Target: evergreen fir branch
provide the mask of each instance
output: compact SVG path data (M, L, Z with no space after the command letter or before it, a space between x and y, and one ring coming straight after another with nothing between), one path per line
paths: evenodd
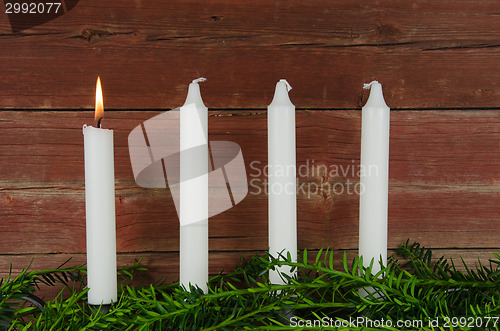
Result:
M288 330L293 317L297 321L320 321L324 318L340 321L364 316L376 320L417 320L428 321L439 319L442 327L445 317L494 318L500 314L497 304L500 298L500 255L496 254L484 266L479 260L473 268L464 264L463 271L444 258L433 260L431 250L408 242L398 249L400 263L394 256L375 276L371 272L374 262L364 268L362 259L356 258L349 262L345 253L341 260L342 271L334 267L335 253L328 249L318 251L314 257L306 250L300 253L300 261L293 261L290 256L255 256L241 263L233 273L217 275L210 280L208 293L204 295L200 288L192 287L188 292L176 283L131 287L130 283L137 271L144 272L145 268L139 264L120 270L121 284L119 290L119 300L106 312L91 311L86 304L87 294L81 275L85 274L85 266L64 267L36 272L26 269L17 277L8 276L0 282L2 298L0 305L0 321L11 330L60 330L226 330L264 328L271 330ZM65 297L62 292L53 300L46 303L42 311L26 303L22 296L35 293L37 285L42 283L47 285L66 284L70 294ZM285 285L269 284L267 272L281 266L289 266L297 270L297 278L282 275L289 283ZM324 326L316 325L306 329L319 330ZM498 326L491 323L487 329L497 330ZM433 330L426 325L421 330ZM68 286L75 281L79 286ZM392 326L386 330L396 330Z

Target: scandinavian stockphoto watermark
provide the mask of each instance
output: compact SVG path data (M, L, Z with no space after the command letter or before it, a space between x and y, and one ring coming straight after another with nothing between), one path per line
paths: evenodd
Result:
M364 177L379 177L379 171L377 165L362 166L356 159L347 164L335 164L327 165L310 159L296 167L292 166L281 167L277 166L273 169L263 162L259 161L252 161L249 165L249 194L253 195L266 194L279 194L283 193L290 194L294 192L307 196L308 199L315 195L321 194L334 195L361 195L364 191L364 185L360 183L359 178ZM286 177L296 176L297 180L295 186L292 181L284 183L277 183L269 184L269 176ZM319 178L320 180L313 181L315 178Z
M291 194L295 193L305 196L309 199L318 194L335 195L361 195L365 190L359 179L364 176L379 177L377 165L363 167L357 160L329 165L309 159L297 166L280 167L276 166L271 169L264 161L250 161L248 178L242 151L238 144L230 141L208 141L206 129L202 124L200 112L194 103L158 115L146 121L132 130L128 138L130 158L135 180L138 185L147 188L169 188L178 214L180 210L180 186L194 182L202 182L208 184L208 217L224 212L242 201L247 195L274 194ZM190 122L187 148L181 147L181 112ZM182 219L184 225L202 220L195 217L191 219ZM280 178L269 186L269 178L273 176ZM193 206L198 205L197 201L191 201Z
M128 142L131 163L136 183L140 186L147 188L169 188L178 214L181 208L181 186L189 186L193 187L202 189L208 187L208 217L214 216L231 208L243 200L248 192L247 176L242 152L239 145L230 141L207 141L206 126L202 125L200 111L195 104L190 104L180 108L165 112L146 121L132 130L129 135ZM206 219L207 213L193 213L193 217L181 218L181 225L191 224ZM188 203L195 208L204 202L196 201L196 196L187 196ZM184 133L181 140L181 125L190 124L182 129Z

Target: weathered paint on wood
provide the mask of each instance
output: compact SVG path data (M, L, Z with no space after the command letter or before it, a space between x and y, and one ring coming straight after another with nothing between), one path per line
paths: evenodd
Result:
M188 83L193 79L202 76L209 78L202 91L207 105L212 108L265 108L272 98L273 86L278 79L287 78L293 87L292 99L298 108L356 108L361 106L362 84L376 79L382 82L389 105L394 108L457 108L498 107L500 103L500 36L499 3L494 0L483 1L465 0L450 2L426 0L419 1L387 0L373 2L351 1L217 1L130 1L81 1L68 13L50 22L13 34L6 16L0 16L0 62L2 66L0 84L0 108L70 109L91 108L94 102L94 86L97 75L101 75L104 90L105 104L108 108L135 109L175 108L183 104Z
M286 78L294 88L289 95L297 108L297 157L299 169L298 220L299 248L317 249L325 246L354 253L357 246L358 197L346 191L359 181L349 168L359 163L360 137L360 108L367 99L362 84L375 79L382 82L387 103L392 108L391 119L389 222L389 246L393 248L410 238L449 256L463 256L468 262L498 251L500 198L500 69L500 6L497 0L480 1L384 0L375 2L349 1L256 1L188 0L134 2L82 0L67 13L47 23L14 33L5 14L0 10L0 256L0 276L7 272L11 262L16 273L35 257L33 268L55 267L72 255L76 262L84 262L85 238L82 125L91 123L96 75L102 76L106 114L105 125L115 130L115 157L118 248L121 266L141 257L151 270L150 281L166 275L170 281L177 277L178 221L169 191L140 188L135 184L129 161L127 135L136 126L166 109L182 106L190 80L202 76L209 78L202 88L203 98L210 111L210 139L236 141L242 148L252 193L236 207L210 220L211 274L231 269L239 258L267 248L267 198L263 191L265 176L259 173L267 161L266 106L270 103L277 79ZM332 190L315 190L326 183ZM344 173L331 172L331 167Z
M142 265L149 269L146 271L137 273L132 283L136 285L154 283L163 280L168 284L178 280L179 258L178 252L143 252L139 253L118 253L118 267L130 266L140 260ZM30 265L30 270L41 270L46 268L55 269L65 262L64 267L69 267L85 263L86 259L85 254L32 254L30 255L0 255L0 270L3 276L4 270L10 270L12 263L12 274L19 274L22 270ZM215 276L221 273L228 273L241 264L242 259L247 260L254 255L265 256L263 251L237 251L235 252L211 252L209 258L209 270L210 276ZM470 268L479 260L484 261L494 257L490 249L433 249L432 261L435 261L441 257L452 259L459 270L464 270L461 257ZM63 288L62 286L49 287L42 284L36 294L41 298L49 300L53 299ZM352 261L357 255L357 250L334 250L334 264L340 271L344 252L346 253L348 261ZM394 250L389 250L388 254L400 259ZM308 251L309 256L316 256L317 250Z
M394 111L391 116L389 223L389 246L394 248L409 238L429 247L444 249L460 248L497 250L500 233L498 218L500 207L499 183L500 175L500 113L495 110L431 110L427 111ZM9 261L21 253L25 260L32 256L45 256L43 261L85 253L84 173L82 124L92 122L92 113L88 111L2 111L0 115L0 210L0 247L5 273ZM299 249L316 249L327 247L352 250L357 248L358 197L353 189L359 181L358 170L360 147L360 110L308 111L300 110L297 114L298 218ZM266 113L261 111L211 111L209 119L210 140L232 140L242 147L251 192L238 206L210 219L210 248L214 274L235 264L234 256L267 249L267 201L264 170L267 160ZM115 131L115 149L117 244L119 253L138 258L148 253L177 254L179 225L174 205L168 190L140 188L135 183L130 164L127 140L129 131L161 111L116 111L108 114L103 124ZM151 260L151 268L164 272L166 267ZM323 191L317 189L323 183Z

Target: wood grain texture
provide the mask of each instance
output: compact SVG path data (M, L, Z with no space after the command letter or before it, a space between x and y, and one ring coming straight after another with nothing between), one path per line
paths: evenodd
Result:
M498 225L500 164L500 113L496 110L393 111L391 117L389 223L389 245L392 249L409 238L429 247L447 249L497 249L500 232ZM0 115L0 217L0 252L9 256L53 253L78 254L85 252L84 170L82 125L92 119L91 111L2 111ZM360 110L328 111L297 111L298 220L299 248L316 249L327 247L338 249L357 249L358 200L354 187L359 180L356 166L359 162L360 144ZM263 250L267 249L267 201L264 170L267 162L267 121L265 111L210 111L209 123L210 139L234 141L240 145L244 156L250 188L248 196L237 206L210 219L210 250L216 254ZM117 245L119 253L140 254L151 252L175 253L178 249L178 218L168 190L140 188L134 182L127 144L128 133L137 125L162 112L154 111L117 111L109 114L104 125L115 130L116 210L117 214Z
M294 87L289 96L297 108L298 216L299 248L316 249L329 247L354 253L357 247L358 197L355 192L360 149L360 109L368 97L362 83L380 80L391 115L389 227L389 246L393 249L408 238L452 256L463 256L467 262L499 250L500 174L500 5L496 0L477 1L391 0L371 1L243 1L239 0L107 1L88 0L80 2L66 14L44 24L13 34L6 15L0 10L0 274L5 274L11 262L17 272L35 256L34 269L53 267L73 255L76 262L84 262L85 234L83 146L82 125L92 123L95 79L100 74L103 83L106 126L115 130L116 205L119 264L124 265L141 256L151 270L150 279L163 275L176 280L178 264L178 219L169 190L145 189L136 185L131 169L127 141L128 133L147 119L184 103L188 82L203 75L209 79L201 88L205 103L210 109L209 127L211 140L231 140L242 147L251 193L235 207L210 219L211 274L232 268L239 258L267 248L267 201L264 169L267 162L266 106L271 102L276 81L285 77Z
M208 79L202 90L207 107L223 109L230 108L263 109L271 102L275 81L286 77L294 88L292 98L298 108L358 108L361 104L363 83L376 79L383 83L387 102L392 108L485 108L498 107L500 103L500 21L498 17L500 6L496 0L481 1L463 0L454 2L425 0L416 1L388 0L373 2L351 1L262 1L177 0L166 3L160 0L127 2L90 0L80 3L66 14L50 22L13 34L6 16L0 12L0 62L2 66L2 78L0 82L0 108L29 109L75 109L92 107L96 75L102 76L106 108L133 109L175 108L183 104L188 83L195 78L205 75Z
M151 284L160 281L164 281L168 284L178 280L179 256L177 252L142 252L140 253L124 253L118 254L118 267L130 266L140 260L142 266L147 267L147 271L137 273L132 284L138 286ZM64 267L70 267L87 262L85 254L62 254L7 255L0 255L0 276L5 276L11 269L13 275L17 275L24 269L30 266L30 270L55 269L68 260ZM479 261L486 264L490 258L494 258L493 254L499 250L485 249L433 249L432 261L435 261L441 257L453 260L458 270L465 270L460 258L471 268ZM262 251L211 252L209 259L209 272L211 277L221 273L229 273L241 264L242 258L247 260L254 255L265 256ZM50 300L56 296L63 289L62 285L52 287L41 285L37 293L40 298ZM334 266L340 270L344 252L346 253L349 262L357 256L357 250L349 250L345 251L334 250ZM401 260L394 250L389 250L388 254ZM316 256L317 250L310 250L308 256Z

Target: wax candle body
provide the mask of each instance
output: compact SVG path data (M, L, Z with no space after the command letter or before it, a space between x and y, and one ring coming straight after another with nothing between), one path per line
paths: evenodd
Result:
M187 99L184 105L180 110L180 190L180 208L179 215L181 224L180 229L180 283L187 289L192 285L199 286L206 294L208 290L207 286L208 278L208 109L203 103L197 81L193 81L189 86ZM188 149L196 149L196 154L188 153ZM202 174L193 178L192 173ZM199 220L192 224L191 220Z
M112 302L117 302L117 280L116 247L114 172L113 141L113 131L105 129L84 126L83 130L84 138L85 180L86 223L87 271L88 303L93 305L108 304Z
M286 257L289 252L293 261L297 260L297 235L296 212L296 168L295 107L290 100L288 94L290 87L285 80L280 80L276 85L275 94L272 102L268 107L268 180L269 234L269 252L273 257L277 257L281 254ZM270 270L269 279L272 284L284 284L285 280L279 275L278 271L289 276L294 277L288 266L283 266L274 271Z
M366 86L371 88L370 95L366 104L362 109L361 157L359 227L359 255L363 257L363 264L368 267L373 259L373 275L380 270L380 260L386 266L387 258L388 176L389 152L389 136L390 110L384 101L381 83L373 82Z

